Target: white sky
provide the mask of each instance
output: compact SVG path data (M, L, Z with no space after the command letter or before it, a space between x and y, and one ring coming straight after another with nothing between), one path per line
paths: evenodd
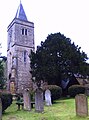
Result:
M26 14L29 21L34 22L35 30L35 42L36 46L40 44L40 42L45 40L48 35L48 34L53 33L60 32L71 39L71 40L75 42L75 44L82 48L82 49L88 56L89 57L89 17L89 0L21 0ZM0 0L0 43L2 43L2 48L0 51L1 53L2 51L2 55L6 55L7 47L7 27L11 21L12 21L15 16L16 12L20 2L20 0Z

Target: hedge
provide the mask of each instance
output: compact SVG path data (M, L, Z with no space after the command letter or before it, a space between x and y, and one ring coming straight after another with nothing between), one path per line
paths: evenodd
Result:
M68 88L68 94L71 96L69 97L74 97L78 94L85 94L85 87L80 85L73 85Z
M0 95L2 103L2 112L4 112L12 103L12 97L11 93L10 93L6 91L0 91Z

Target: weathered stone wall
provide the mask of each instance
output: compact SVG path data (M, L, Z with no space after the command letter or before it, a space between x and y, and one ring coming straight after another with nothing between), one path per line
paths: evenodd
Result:
M18 89L19 91L23 91L22 90L30 87L31 84L32 86L31 81L31 75L30 70L31 72L30 64L30 60L29 56L31 49L32 48L27 48L23 47L19 46L21 47L17 46L16 50L17 48L16 52L17 50L17 68L16 66L17 71L17 75ZM23 53L24 55L24 50L26 50L26 62L24 62L24 57Z
M13 80L15 83L15 89L19 92L23 92L21 91L25 89L26 88L30 88L32 85L30 70L31 70L30 65L30 60L29 55L31 52L32 49L34 51L34 23L26 21L22 21L18 19L14 19L10 24L8 27L8 40L7 57L7 75L8 83L8 87L9 89L9 85L10 79L9 81L9 76L10 72L12 75L13 68L14 66L15 72L15 77L14 75ZM27 36L25 33L23 36L22 31L22 29L27 30ZM24 54L25 51L25 56Z

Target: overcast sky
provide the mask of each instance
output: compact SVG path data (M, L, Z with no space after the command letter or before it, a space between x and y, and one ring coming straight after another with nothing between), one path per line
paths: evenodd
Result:
M67 37L69 37L72 41L73 42L80 47L81 47L81 51L82 49L88 56L89 58L89 0L21 0L26 14L29 21L34 22L35 30L35 46L39 45L41 41L44 41L48 35L48 34L53 33L61 32L63 34ZM7 47L7 27L14 18L18 7L20 3L20 0L0 0L0 43L2 43L2 48L0 52L2 52L2 55L6 55Z

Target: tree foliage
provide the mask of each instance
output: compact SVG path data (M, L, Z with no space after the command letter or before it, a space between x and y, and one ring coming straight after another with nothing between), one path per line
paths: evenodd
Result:
M1 78L4 74L3 71L3 67L2 60L0 60L0 76Z
M4 75L4 71L3 62L4 61L0 60L0 89L3 89L5 84Z
M88 58L84 51L81 52L81 48L77 45L77 46L73 43L75 42L72 43L70 38L66 38L65 36L60 33L54 33L56 34L52 34L48 35L47 39L43 42L41 42L41 45L37 47L37 48L36 52L31 52L31 57L30 55L31 62L30 66L31 65L32 70L31 72L33 77L35 77L35 80L38 81L42 80L46 81L51 84L56 84L56 83L60 84L60 80L71 75L77 74L77 75L81 74L83 76L87 76L89 73L89 66L87 62L86 64L86 61Z
M4 62L6 61L6 57L5 56L1 56L1 55L2 54L0 50L0 89L4 89L6 80L4 76ZM3 48L1 46L1 42L0 44L0 48Z

